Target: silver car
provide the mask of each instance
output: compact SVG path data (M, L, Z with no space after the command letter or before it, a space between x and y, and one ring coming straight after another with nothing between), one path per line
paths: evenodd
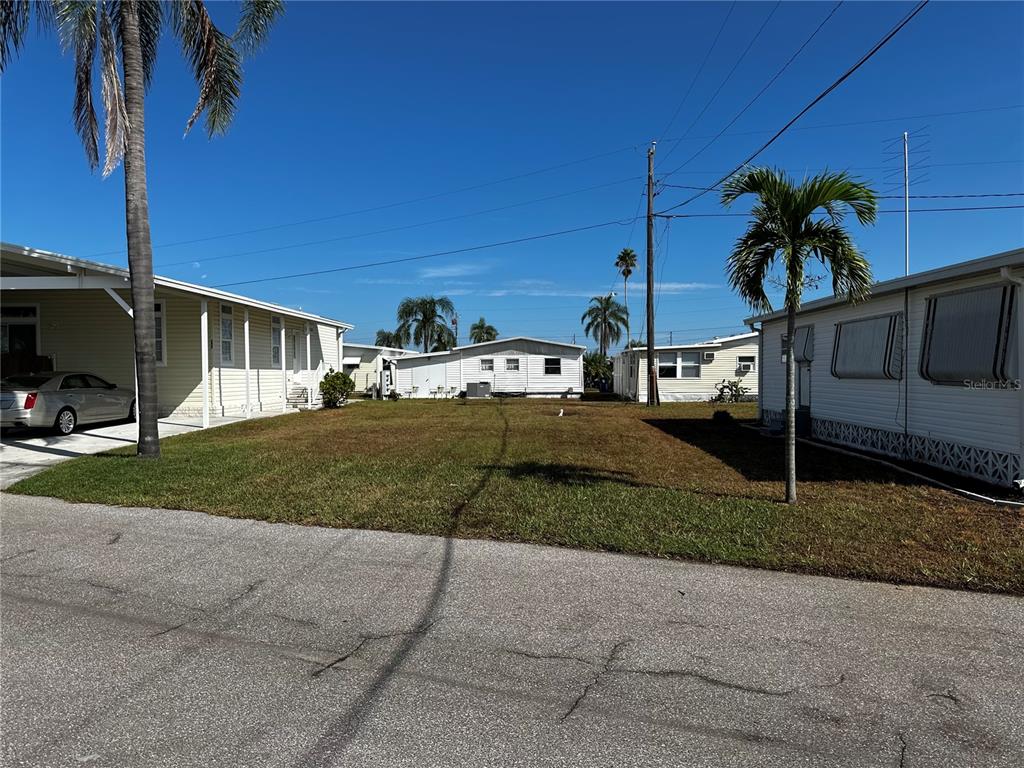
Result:
M123 389L93 374L82 372L52 372L9 376L0 380L0 427L14 427L51 428L64 435L72 434L77 425L135 418L135 392L130 389Z

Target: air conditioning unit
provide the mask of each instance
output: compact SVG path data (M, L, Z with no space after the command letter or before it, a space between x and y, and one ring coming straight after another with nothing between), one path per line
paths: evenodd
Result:
M753 363L740 363L738 366L738 370L741 372L752 372L754 368Z
M705 351L703 354L703 358L704 362L713 362L715 359L715 352L711 351Z

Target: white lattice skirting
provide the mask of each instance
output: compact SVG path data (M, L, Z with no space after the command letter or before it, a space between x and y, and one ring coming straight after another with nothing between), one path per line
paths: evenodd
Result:
M812 419L812 433L815 438L827 442L850 446L866 451L919 462L1002 486L1012 486L1014 480L1021 477L1020 457L1015 454L916 435L905 436L903 433L825 419Z

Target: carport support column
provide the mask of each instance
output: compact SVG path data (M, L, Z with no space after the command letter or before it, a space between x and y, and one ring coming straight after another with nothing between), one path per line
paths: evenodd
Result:
M310 325L307 321L305 325L306 359L307 371L307 406L311 408L313 403L313 373L311 361L311 348Z
M245 418L251 417L250 372L250 336L249 313L248 308L244 312L244 323L243 327L244 343L245 379Z
M282 413L287 412L287 384L286 365L285 361L286 355L286 348L285 325L283 316L281 319L279 335L280 358L281 374L282 400L282 404L281 409Z
M209 339L208 316L208 303L206 299L201 299L201 325L200 329L201 347L202 391L202 428L208 428L210 424L210 401L209 378Z

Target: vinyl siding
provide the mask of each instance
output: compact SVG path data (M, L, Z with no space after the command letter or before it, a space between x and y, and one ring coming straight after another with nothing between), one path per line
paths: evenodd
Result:
M453 387L459 392L464 391L469 382L489 382L494 393L524 394L536 396L561 396L571 391L577 395L582 392L582 351L558 346L521 340L511 340L506 344L495 344L479 350L461 351L421 358L406 358L397 360L396 387L403 396L411 396L413 386L418 387L416 397L426 397L439 386L450 392ZM557 375L545 374L544 360L549 357L558 357L561 361L561 372ZM506 371L506 359L519 359L519 371ZM485 359L494 360L494 371L482 371L481 361Z
M40 354L53 356L57 369L77 369L92 372L122 387L135 388L132 320L103 290L2 291L4 304L30 304L39 306ZM165 320L165 364L156 367L160 415L201 415L203 398L200 339L201 298L192 294L158 288L155 298L163 304ZM232 363L221 365L220 354L221 328L221 303L208 301L210 407L213 414L240 415L245 409L244 305L233 305L234 354ZM250 308L250 396L254 410L281 410L283 398L282 372L271 364L271 311ZM324 370L337 361L337 346L326 343L336 333L334 326L311 324L311 354L314 372L322 361ZM292 333L299 333L300 367L305 368L305 320L286 318L286 382L294 380L291 365ZM128 291L118 291L124 301L131 303ZM306 385L305 374L299 375L299 384Z
M717 393L715 386L725 380L740 380L748 390L748 395L754 396L758 394L758 368L760 364L757 338L724 343L721 347L706 349L687 349L683 347L672 349L658 349L659 354L680 351L698 352L700 360L700 376L695 378L659 378L659 396L662 402L711 400ZM647 396L646 351L627 351L618 356L620 370L616 392L630 399L645 401ZM738 372L738 360L740 356L755 357L755 370L748 373ZM715 360L708 362L703 359L704 351L715 352Z
M904 310L903 294L882 296L855 306L840 306L798 315L798 325L813 325L815 358L811 366L811 416L886 430L903 431L905 423L908 434L1019 454L1021 442L1020 427L1021 392L1014 390L982 390L935 384L920 377L918 370L927 298L932 295L973 287L1003 282L997 274L954 280L909 290L907 331L908 354L903 369L908 381L837 379L830 374L836 322ZM785 366L781 359L781 336L785 331L785 319L763 323L763 337L765 346L761 400L763 409L781 411L785 409Z

